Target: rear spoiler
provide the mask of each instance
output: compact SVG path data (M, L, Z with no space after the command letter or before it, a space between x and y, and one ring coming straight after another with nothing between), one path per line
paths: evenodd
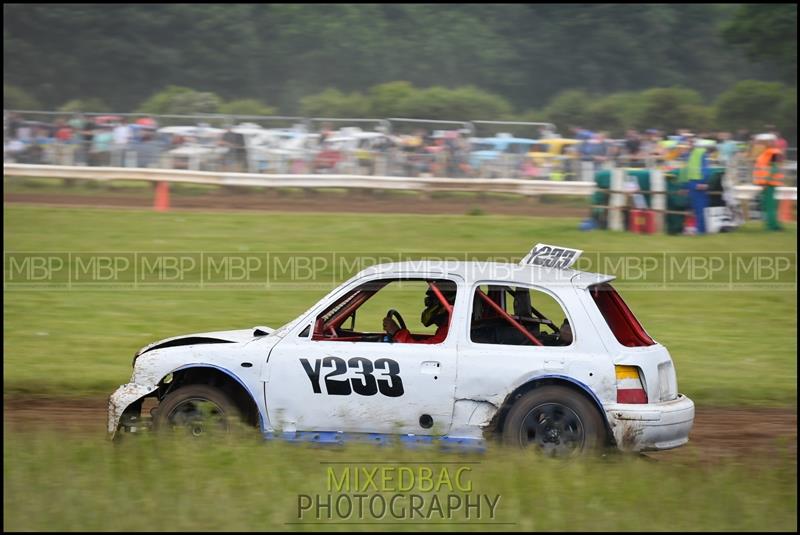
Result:
M612 281L616 279L616 276L604 274L585 272L578 272L570 279L574 286L580 289L585 289L593 285Z

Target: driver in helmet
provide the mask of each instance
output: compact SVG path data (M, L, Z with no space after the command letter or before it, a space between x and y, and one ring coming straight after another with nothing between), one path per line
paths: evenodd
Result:
M424 326L437 325L435 334L427 338L419 340L414 338L407 328L402 328L391 318L387 316L383 320L383 328L392 338L392 342L405 343L434 344L441 343L447 337L449 326L449 314L430 286L426 292L424 301L425 307L421 314L421 321ZM451 306L455 302L456 288L455 283L443 282L437 282L437 287Z

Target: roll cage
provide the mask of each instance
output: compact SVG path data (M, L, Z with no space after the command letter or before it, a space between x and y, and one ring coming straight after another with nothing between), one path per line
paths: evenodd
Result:
M505 341L496 343L511 343L515 345L520 345L526 342L535 346L551 345L546 340L550 335L545 334L545 338L540 338L539 325L545 325L555 333L559 333L560 328L531 304L530 288L523 286L516 286L512 281L503 285L493 284L488 284L488 292L484 292L478 285L475 290L473 313L471 320L470 336L474 342L483 343L494 343L478 339L484 338L478 333L494 324L497 331L504 331L506 335L500 335ZM508 313L505 309L505 304L508 298L513 299L513 314ZM508 336L512 331L523 337L516 342L512 342ZM478 304L488 305L489 311L495 312L493 316L484 311L480 311ZM511 330L507 328L501 329L496 323L498 319L502 320ZM533 324L535 328L528 328L528 324Z
M397 280L425 280L429 288L434 294L448 313L448 322L452 317L453 306L446 299L434 280L428 279L386 279L382 280L370 281L354 289L332 305L315 319L312 340L365 341L365 334L353 334L349 336L342 336L339 330L344 322L350 317L354 318L358 309L371 298L390 283Z

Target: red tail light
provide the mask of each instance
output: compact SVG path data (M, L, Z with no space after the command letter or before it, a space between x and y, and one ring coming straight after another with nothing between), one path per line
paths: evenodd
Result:
M648 404L647 394L644 388L641 378L639 368L632 366L619 366L615 366L617 383L617 402L629 404Z

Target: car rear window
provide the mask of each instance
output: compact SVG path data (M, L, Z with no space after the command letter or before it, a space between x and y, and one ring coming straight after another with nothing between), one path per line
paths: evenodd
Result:
M649 336L622 298L610 284L602 283L590 287L589 291L597 306L617 340L626 347L637 347L654 345L655 341Z
M573 341L572 329L564 309L554 297L542 291L524 287L516 287L486 284L476 288L473 298L471 325L471 341L480 344L563 346L570 346Z

